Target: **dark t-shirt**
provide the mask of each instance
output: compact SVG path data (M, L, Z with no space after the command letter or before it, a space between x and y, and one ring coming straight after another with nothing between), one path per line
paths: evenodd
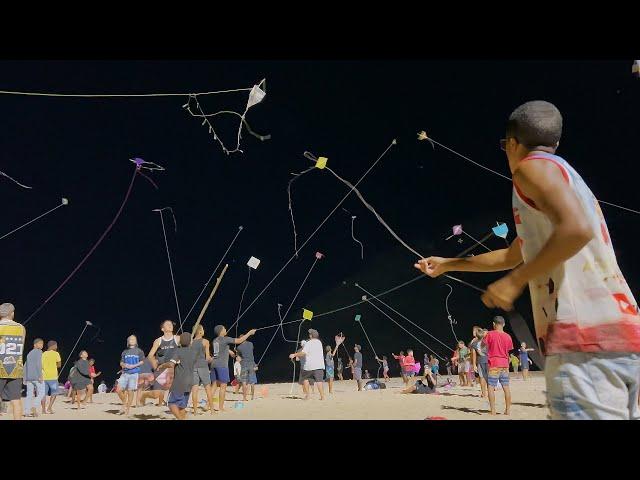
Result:
M175 350L173 357L172 362L176 363L174 373L174 378L170 391L177 393L183 393L190 392L193 385L193 377L196 355L195 350L191 347L181 347Z
M237 346L237 350L241 357L241 365L242 369L250 369L255 366L254 353L254 347L253 343L249 341L246 341L241 344Z
M354 367L357 368L362 368L363 364L362 355L360 352L356 352L354 355Z
M234 339L230 337L218 337L211 342L212 348L212 354L213 360L211 364L211 368L229 368L229 346L235 343Z
M205 349L203 343L203 339L194 339L191 346L194 350L196 357L195 364L195 368L208 368L209 366L206 359Z

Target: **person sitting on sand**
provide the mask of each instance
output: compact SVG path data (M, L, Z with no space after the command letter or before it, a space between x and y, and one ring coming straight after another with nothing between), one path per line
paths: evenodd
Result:
M416 383L402 390L398 393L407 394L436 394L436 384L434 379L430 371L426 371L425 378L426 384L421 380L416 381Z
M139 407L146 405L146 400L149 399L156 400L158 407L165 405L165 389L157 382L153 371L153 367L149 359L145 358L142 365L140 367L138 378L138 388L136 397L136 405ZM122 400L121 393L118 388L118 393Z
M140 369L144 362L144 352L138 346L136 335L130 335L127 339L127 348L121 354L120 365L123 370L122 374L118 381L119 385L119 390L122 394L123 403L123 407L120 414L129 415L130 408L134 400L135 393L138 389L138 380Z
M169 395L168 404L171 411L178 421L186 419L186 411L193 383L194 377L193 373L196 359L196 353L191 346L191 333L185 332L179 336L179 342L180 346L175 352L170 361L158 366L159 370L170 368L174 368L174 375Z
M302 372L303 384L303 388L305 396L305 400L309 400L309 379L312 377L317 385L321 400L324 400L324 395L323 380L325 365L322 344L320 340L318 331L314 329L308 329L309 339L305 344L302 350L288 356L292 360L305 357L304 366Z

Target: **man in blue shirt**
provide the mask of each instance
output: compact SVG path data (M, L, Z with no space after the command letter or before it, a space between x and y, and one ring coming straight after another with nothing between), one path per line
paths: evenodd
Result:
M144 362L144 354L142 350L138 348L137 339L136 335L130 335L127 340L128 348L122 352L121 357L120 365L123 370L122 374L118 381L118 385L123 394L123 409L120 414L128 415L132 402L133 404L134 394L138 387L138 376L140 371L140 367Z

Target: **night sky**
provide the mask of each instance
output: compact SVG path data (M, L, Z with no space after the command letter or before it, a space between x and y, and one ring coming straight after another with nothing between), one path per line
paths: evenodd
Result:
M509 112L526 100L543 99L555 103L564 115L564 133L558 153L578 170L599 198L637 209L637 106L640 99L640 81L631 75L631 61L420 61L111 61L89 62L56 61L0 62L1 89L71 93L131 93L203 91L247 87L267 78L267 96L246 117L254 131L273 136L264 143L244 131L241 154L225 155L201 123L181 108L187 97L120 99L67 99L0 95L2 113L0 169L34 188L26 191L0 177L1 235L69 198L70 205L0 242L1 258L0 302L14 302L18 321L24 321L73 269L111 221L121 203L134 169L128 159L137 156L164 166L167 171L150 173L159 190L140 177L115 228L71 282L27 325L28 346L35 336L57 340L64 362L87 319L101 329L87 329L76 350L87 349L111 385L128 335L135 334L147 353L163 319L178 320L157 208L172 206L177 220L177 234L169 215L165 218L181 310L186 313L240 225L245 228L228 256L229 270L203 322L209 339L215 324L233 324L247 276L246 260L254 255L263 261L253 275L244 301L247 306L294 252L286 189L290 174L309 167L304 150L328 157L330 168L354 183L395 138L398 142L358 187L365 197L408 244L425 254L454 255L472 244L445 240L455 223L479 239L498 221L507 221L513 239L510 183L470 164L443 149L416 140L416 133L423 129L436 140L504 174L509 174L506 158L498 147ZM277 302L288 307L319 250L325 254L308 279L286 320L299 319L303 306L319 313L358 301L362 295L355 282L376 293L416 277L415 256L400 246L352 194L343 206L356 217L355 236L364 243L364 261L351 235L351 216L340 208L242 319L240 331L278 323ZM311 321L326 342L342 330L351 354L354 341L362 345L366 368L375 373L377 365L354 316L360 314L379 356L412 347L421 361L425 348L367 304ZM384 297L385 301L447 344L455 344L443 302L449 290L441 280L423 279ZM314 171L294 183L292 195L299 242L303 242L348 190L327 172ZM639 222L638 215L603 206L620 266L635 293L640 267L633 260ZM456 334L469 341L473 324L488 326L493 313L484 308L476 291L454 283L449 306L457 321ZM290 346L278 334L261 365L260 381L291 379ZM248 91L200 99L207 111L244 109ZM230 116L214 122L226 144L234 145L238 120ZM400 318L399 322L442 356L448 351ZM258 359L274 330L262 330L253 338ZM484 287L499 275L461 274L466 280ZM517 306L532 328L531 311L526 294ZM284 328L288 338L296 338L297 323ZM487 241L493 249L505 246L500 238Z

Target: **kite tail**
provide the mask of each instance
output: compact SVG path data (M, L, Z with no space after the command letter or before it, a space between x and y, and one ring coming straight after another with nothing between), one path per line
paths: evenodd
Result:
M364 255L363 250L364 248L362 242L357 239L354 234L354 222L356 217L352 215L351 230L352 239L359 244L360 244L361 254L361 259L364 259Z
M364 198L358 189L348 181L342 178L334 172L331 168L325 166L325 169L329 171L339 180L353 190L368 210L370 210L376 217L381 224L390 232L393 237L397 240L408 250L420 258L424 258L424 256L419 253L403 241L395 232L382 218L378 213Z
M1 171L0 170L0 175L5 177L12 181L14 183L22 188L27 189L32 189L32 187L28 186L25 185L19 182L15 179L5 173Z
M64 287L91 256L114 226L123 211L132 191L138 171L138 168L136 167L127 191L122 203L121 203L120 207L115 216L107 228L81 261L65 279L54 291L26 320L23 325L26 325L36 314L40 312L45 305Z

